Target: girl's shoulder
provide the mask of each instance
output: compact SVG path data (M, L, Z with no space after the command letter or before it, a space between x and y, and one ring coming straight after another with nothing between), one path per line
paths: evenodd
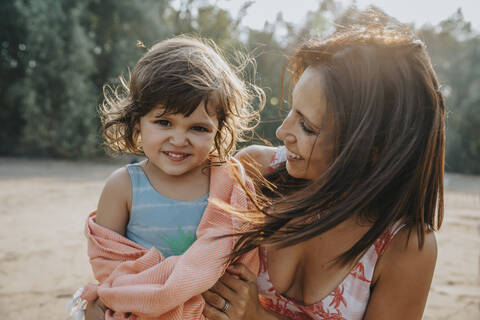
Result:
M131 209L131 189L132 189L130 176L126 168L123 167L116 170L108 177L100 197L97 208L96 223L102 226L110 229L122 235L125 235L125 229L128 222L130 209Z
M269 173L271 166L272 162L275 158L275 156L279 151L283 147L273 147L257 145L251 145L244 148L238 152L235 156L235 158L239 159L242 163L253 166L260 171L260 173L264 175Z
M107 185L115 189L119 188L123 189L123 187L131 185L131 179L127 167L121 167L117 169L107 178L106 183L106 187Z
M128 171L127 167L122 167L115 170L107 179L103 190L101 199L106 198L110 200L121 199L126 201L129 206L131 202L132 183L131 177Z

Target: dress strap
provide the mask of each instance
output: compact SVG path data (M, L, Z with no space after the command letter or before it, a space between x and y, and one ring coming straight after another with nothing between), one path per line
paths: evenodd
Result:
M135 190L140 187L147 185L151 184L150 183L143 170L139 164L135 163L136 164L127 164L126 167L131 179L132 183L132 189Z
M388 247L394 237L406 224L401 221L398 221L395 223L388 229L376 240L374 244L378 255L378 257L382 256Z

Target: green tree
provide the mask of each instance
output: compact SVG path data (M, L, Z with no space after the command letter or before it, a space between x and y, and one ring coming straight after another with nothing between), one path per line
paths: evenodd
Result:
M252 71L256 73L253 78L256 79L257 85L264 89L266 94L267 99L266 104L261 116L262 121L256 131L258 136L275 144L279 142L276 137L275 132L284 117L284 113L280 107L281 105L286 109L288 105L287 96L288 90L284 90L285 97L282 97L281 83L283 68L287 60L284 49L275 38L277 27L280 23L278 20L275 24L267 24L262 31L252 30L249 31L247 46L248 50L254 54L256 61L257 69ZM285 100L283 106L281 99Z
M23 82L24 91L23 98L23 116L24 120L22 148L25 153L62 157L90 156L98 152L97 129L95 111L95 90L91 80L91 76L95 68L91 53L93 47L80 23L80 19L84 8L83 4L75 1L63 0L47 0L43 1L25 1L20 6L27 20L26 55L31 67L26 70L26 76Z
M257 131L260 136L276 143L275 132L285 113L277 107L282 103L282 72L287 58L300 41L334 31L336 27L353 23L370 24L353 6L344 10L336 0L319 0L317 8L308 11L302 25L296 26L284 20L281 13L273 23L266 23L262 30L251 30L240 25L253 1L245 1L237 17L205 0L147 0L139 1L117 0L88 0L81 2L70 0L3 0L0 9L0 73L2 77L0 91L2 129L0 133L0 154L25 154L64 157L87 157L103 154L96 111L103 98L102 89L104 84L116 84L120 75L128 76L129 71L148 47L161 40L183 33L209 38L217 43L231 63L240 67L246 59L239 59L235 52L249 52L258 61L243 70L244 77L265 89L268 103L262 114L262 122ZM480 37L459 11L437 26L424 26L416 31L426 43L448 104L447 141L447 170L469 173L480 173L479 105L480 101ZM289 87L284 87L283 106L288 107ZM147 48L136 46L140 40ZM285 85L289 76L285 73Z
M2 125L0 132L0 155L10 154L16 150L21 142L22 130L24 123L22 106L21 102L23 91L21 83L25 75L25 69L29 66L25 56L26 44L25 32L26 34L26 19L19 9L16 1L8 1L2 0L0 7L0 40L0 100L2 108L0 115L0 122ZM31 65L35 64L32 60Z
M93 44L93 55L95 70L92 75L92 79L98 91L97 96L100 103L102 96L102 88L104 84L116 82L121 74L128 76L128 70L132 68L141 56L145 53L146 49L137 45L142 42L148 47L157 41L166 38L170 32L171 27L161 22L161 18L168 7L168 1L164 0L157 1L151 0L138 1L118 0L91 0L86 3L81 23L89 39Z
M447 120L446 170L463 173L480 174L480 76L480 35L472 28L470 23L465 21L462 13L459 9L454 15L443 21L437 26L424 26L418 30L418 35L425 40L435 70L439 77L446 100L448 113Z
M264 110L262 113L262 121L257 130L259 136L275 144L279 143L275 133L285 116L289 106L289 97L290 91L288 74L284 68L289 56L300 42L313 36L317 36L322 35L329 31L329 22L338 15L339 9L338 3L332 0L327 0L323 1L319 1L317 8L307 12L303 25L297 26L284 20L282 14L278 14L274 22L265 24L263 30L249 30L248 34L247 45L248 50L254 53L258 65L256 77L260 86L265 89L267 97L267 102ZM284 77L284 83L282 83L282 77Z

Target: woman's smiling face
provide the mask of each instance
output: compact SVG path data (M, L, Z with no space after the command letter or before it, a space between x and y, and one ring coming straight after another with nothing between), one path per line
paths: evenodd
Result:
M308 67L302 74L293 91L292 96L292 108L280 127L277 130L277 137L284 142L287 152L287 160L286 167L289 174L293 177L307 179L316 179L326 170L330 162L334 144L333 127L333 116L329 111L324 91L324 78L321 71L312 67Z

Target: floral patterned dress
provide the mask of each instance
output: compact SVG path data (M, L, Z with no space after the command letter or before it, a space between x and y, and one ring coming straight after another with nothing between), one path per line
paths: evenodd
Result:
M363 255L349 273L337 287L323 299L313 304L306 305L299 301L284 296L276 290L271 282L267 267L267 257L265 248L260 248L260 270L257 282L261 304L264 308L285 316L295 320L344 320L353 320L362 319L366 310L370 295L370 288L377 260L384 252L395 235L404 225L399 222L389 229L385 231ZM270 166L274 167L283 161L284 153L284 148L279 148L279 150L275 155Z

